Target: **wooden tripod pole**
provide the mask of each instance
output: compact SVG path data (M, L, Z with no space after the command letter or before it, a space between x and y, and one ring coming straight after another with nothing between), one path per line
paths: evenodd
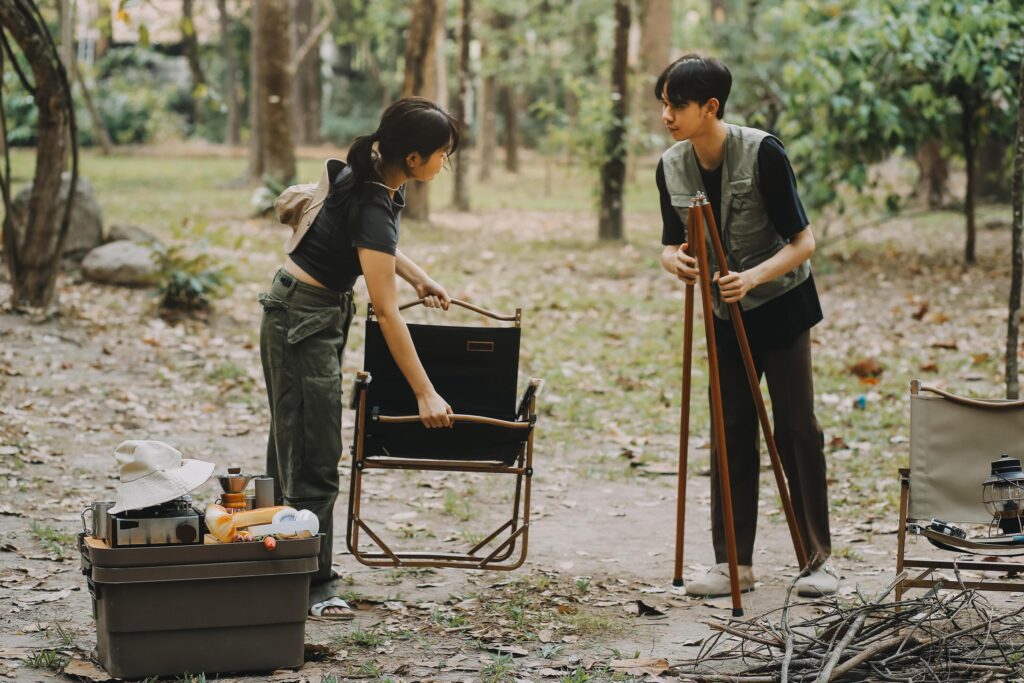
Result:
M763 432L781 501L787 521L799 567L803 570L808 566L808 559L796 518L777 447L760 388L760 383L754 364L739 305L736 301L729 304L730 317L733 322L751 392ZM704 199L701 209L707 223L721 278L730 273L721 238L718 231L711 205Z
M709 261L704 235L704 224L701 204L706 201L703 194L699 192L689 210L687 223L698 263L708 363L711 400L711 421L715 440L724 531L725 531L732 603L732 613L735 618L743 615L738 576L738 559L727 450L724 427L724 413L719 378L719 372L711 296L711 278L708 267Z
M692 376L692 349L694 306L694 285L687 283L685 288L683 358L681 388L679 455L676 529L676 548L673 581L673 587L683 587L683 559L688 452L690 392ZM694 250L689 244L686 254L693 256ZM696 203L691 199L691 212Z

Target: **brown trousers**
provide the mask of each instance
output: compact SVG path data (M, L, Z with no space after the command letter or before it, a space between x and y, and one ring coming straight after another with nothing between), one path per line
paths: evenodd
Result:
M765 377L771 400L774 434L807 556L815 566L829 558L831 547L823 434L814 412L814 396L809 331L805 331L785 347L752 349L758 378ZM718 355L728 461L739 565L752 565L758 510L760 459L759 421L737 342L731 328L718 324L715 331L726 328L728 336L719 333ZM717 444L712 431L711 468L711 507L713 543L717 563L727 562L727 554L717 462Z

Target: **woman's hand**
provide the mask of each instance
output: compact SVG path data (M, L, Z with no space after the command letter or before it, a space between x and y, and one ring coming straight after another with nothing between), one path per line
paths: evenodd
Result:
M452 422L450 416L453 412L449 404L435 391L431 389L428 393L421 395L417 395L418 409L420 418L423 425L428 428L452 427Z
M448 311L451 299L444 287L432 279L428 278L414 286L419 297L424 300L424 305L429 308L441 308Z

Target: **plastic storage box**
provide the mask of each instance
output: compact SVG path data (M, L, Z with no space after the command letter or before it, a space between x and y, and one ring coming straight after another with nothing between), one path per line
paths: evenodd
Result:
M279 541L272 552L259 543L248 543L109 548L105 543L80 534L79 541L83 568L92 597L97 630L97 659L111 676L122 678L208 673L267 671L277 668L301 666L304 660L304 626L307 613L310 576L316 571L320 538Z

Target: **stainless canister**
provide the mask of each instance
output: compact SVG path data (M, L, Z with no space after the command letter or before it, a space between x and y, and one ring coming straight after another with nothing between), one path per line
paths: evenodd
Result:
M255 483L255 499L254 504L256 508L272 507L275 503L274 498L274 478L267 476L259 476L254 479Z
M91 510L91 527L90 534L93 538L110 542L110 517L107 511L116 504L114 501L99 501L93 502L87 510Z

